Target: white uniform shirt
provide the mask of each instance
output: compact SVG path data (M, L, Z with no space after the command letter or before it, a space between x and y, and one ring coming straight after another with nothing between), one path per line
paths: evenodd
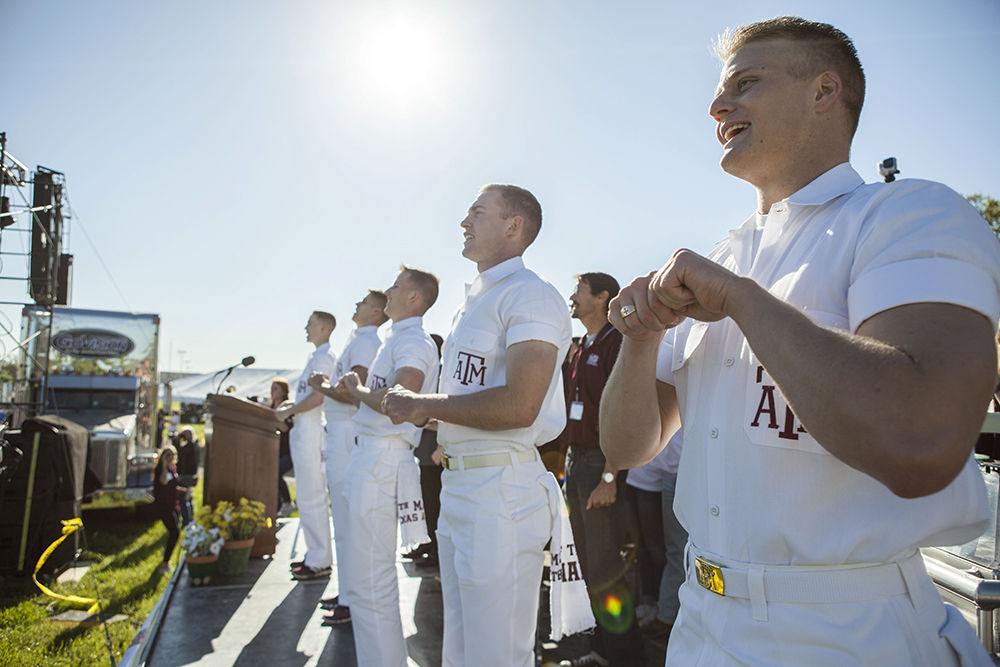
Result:
M960 544L981 533L989 516L982 477L972 457L956 479L939 493L916 499L901 499L873 478L842 463L805 432L735 324L728 318L712 324L687 320L665 337L657 369L658 379L676 385L686 442L681 458L674 510L697 547L736 560L768 564L814 565L891 561L919 546ZM718 244L710 258L737 273L751 277L777 297L796 306L818 324L851 332L872 315L903 304L934 302L957 304L984 314L995 324L1000 313L1000 247L985 223L961 196L940 184L911 180L866 185L847 162L832 169L787 199L772 206L755 245L756 215Z
M329 376L333 372L335 361L328 342L317 347L310 356L296 386L295 401L300 402L314 391L306 382L313 372L319 372ZM307 420L320 424L324 423L322 410L318 407L307 411L295 414L295 423L300 424Z
M505 385L507 348L517 343L536 340L556 346L558 361L565 358L571 336L571 322L566 301L555 287L524 266L520 256L505 261L481 273L466 288L466 301L453 318L453 326L443 348L440 390L449 395L470 394ZM499 443L524 450L555 439L565 426L566 414L561 368L557 362L537 419L529 427L498 431L490 431L440 422L437 439L453 454L493 448Z
M400 368L411 367L424 373L424 379L419 393L429 393L434 391L438 383L439 365L437 347L432 338L423 330L421 317L412 317L393 323L387 334L385 341L379 348L369 368L366 386L374 392L389 385ZM386 416L362 403L354 417L358 435L377 437L395 437L404 439L414 446L418 443L421 429L408 422L396 425Z
M352 333L344 349L336 359L334 373L330 377L330 385L335 385L342 376L358 366L369 368L381 343L377 332L378 327L371 325L356 328ZM336 420L344 420L351 419L356 412L358 408L352 404L340 402L325 396L323 406L327 423Z

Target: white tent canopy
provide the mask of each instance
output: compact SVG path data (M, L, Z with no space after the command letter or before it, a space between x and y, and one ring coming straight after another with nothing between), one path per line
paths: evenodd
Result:
M292 400L296 398L296 384L303 369L273 369L241 367L233 370L232 374L223 382L221 392L226 394L228 388L232 387L231 395L246 398L250 396L258 396L262 402L268 403L270 399L270 383L276 376L287 380L291 388ZM201 403L205 401L208 394L215 393L225 373L219 372L184 377L171 381L172 400L181 403Z

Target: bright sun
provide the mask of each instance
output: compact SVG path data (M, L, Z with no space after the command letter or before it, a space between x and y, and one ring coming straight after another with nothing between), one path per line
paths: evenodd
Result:
M442 100L447 91L455 64L449 58L442 23L425 13L405 12L397 9L380 15L369 15L360 23L354 37L352 76L359 91L367 101L381 110L395 113L412 113L425 110Z

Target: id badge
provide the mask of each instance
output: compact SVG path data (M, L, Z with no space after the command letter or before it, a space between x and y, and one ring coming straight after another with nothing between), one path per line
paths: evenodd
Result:
M570 420L579 421L582 419L584 406L581 401L573 401L570 405L569 413L568 417Z

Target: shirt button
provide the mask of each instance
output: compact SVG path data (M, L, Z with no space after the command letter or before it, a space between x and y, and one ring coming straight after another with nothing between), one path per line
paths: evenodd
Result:
M714 506L711 506L710 511L713 516L719 516L720 512L719 508L720 507L712 505Z
M710 437L714 439L718 438L719 433L718 429L714 428L710 430Z
M733 366L734 362L735 361L733 357L729 357L725 359L725 366L729 367Z

